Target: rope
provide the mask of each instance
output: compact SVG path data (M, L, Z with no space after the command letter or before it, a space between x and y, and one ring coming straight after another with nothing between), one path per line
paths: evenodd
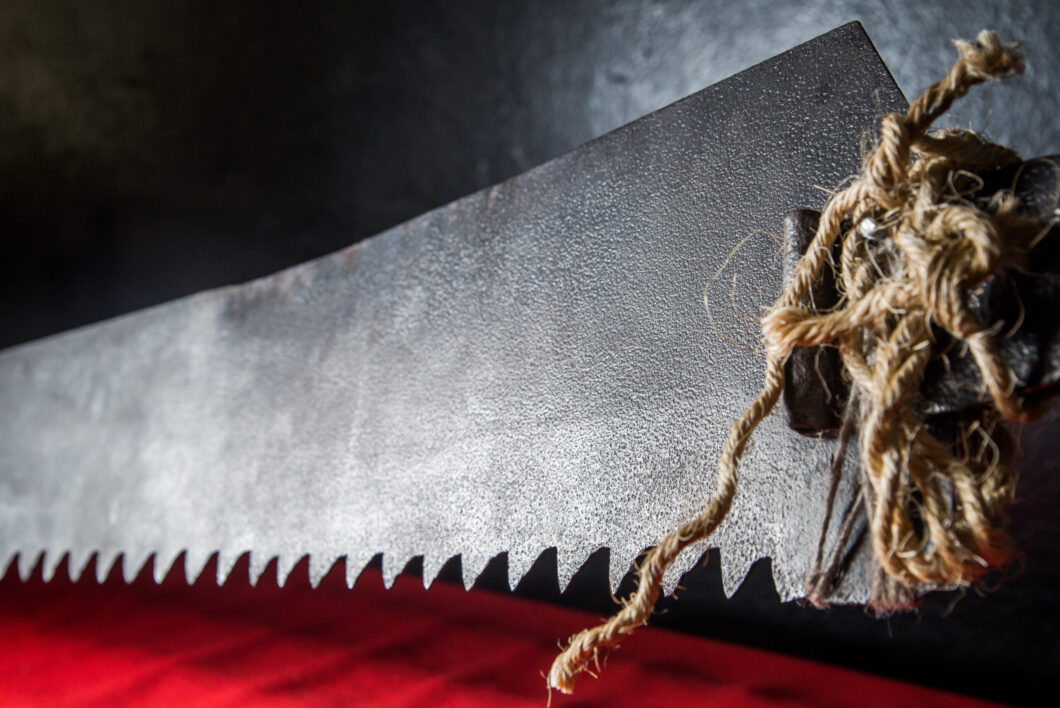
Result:
M994 32L982 31L975 43L955 41L959 57L946 76L917 98L904 115L896 113L882 118L878 145L867 155L858 178L826 204L815 236L789 286L761 322L767 355L764 385L755 400L734 423L719 460L716 490L698 517L681 525L640 558L637 587L611 619L574 635L552 665L547 686L570 694L576 678L601 652L645 624L657 600L664 571L686 547L709 536L725 518L737 487L737 468L750 436L775 405L784 387L784 363L794 347L837 343L851 388L864 487L861 494L880 571L871 603L883 610L906 603L916 585L962 586L1011 556L1011 547L995 521L1012 497L1017 476L1004 460L999 418L1023 422L1034 414L1014 392L1014 377L1000 356L998 344L969 307L970 292L1000 269L1019 265L1041 226L1018 216L1019 202L1011 193L993 200L985 211L966 199L980 183L975 175L1020 161L1013 151L986 141L969 131L927 132L931 125L974 85L1023 72L1023 57L1016 44L1002 45ZM994 409L959 427L957 453L929 432L917 407L920 382L931 355L932 327L940 327L968 346L992 399ZM834 309L821 313L808 303L811 286L831 264L830 253L838 240L841 251L838 284L843 298Z

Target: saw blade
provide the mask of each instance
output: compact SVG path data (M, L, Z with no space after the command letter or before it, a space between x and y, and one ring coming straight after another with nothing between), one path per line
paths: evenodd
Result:
M164 576L183 551L189 580L217 553L219 581L248 551L253 581L277 557L280 583L307 554L313 583L345 557L349 584L379 552L388 585L413 556L423 556L425 583L451 558L460 555L465 585L470 585L492 557L507 552L512 586L546 549L555 548L561 587L593 551L609 547L612 585L617 585L639 551L657 541L711 495L716 461L730 424L757 392L762 370L756 316L779 292L782 268L779 237L783 216L794 207L820 207L830 189L857 170L862 142L880 116L906 102L858 24L837 29L514 178L419 217L345 250L247 284L208 292L4 351L0 362L0 558L17 558L23 575L38 561L49 578L68 552L70 573L77 578L95 553L101 578L121 555L123 573L131 580L153 555L156 578ZM778 413L764 421L744 461L735 506L708 545L721 548L725 591L731 595L755 559L769 556L781 599L799 596L816 546L834 444L793 434ZM868 576L852 571L838 591L838 600L865 600ZM700 545L672 567L668 587L707 549Z

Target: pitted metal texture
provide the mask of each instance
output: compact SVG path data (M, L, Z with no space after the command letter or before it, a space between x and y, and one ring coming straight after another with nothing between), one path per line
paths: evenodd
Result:
M102 574L124 553L124 574L132 578L152 554L160 577L184 549L189 578L217 551L222 578L247 550L255 576L278 556L281 579L308 553L314 581L345 555L350 583L379 551L389 583L413 556L423 555L426 581L457 554L469 584L493 556L506 551L513 585L545 549L556 546L562 585L596 548L610 547L612 583L622 578L636 554L697 510L712 491L715 463L731 422L755 396L763 374L755 317L779 292L782 263L778 236L784 214L796 207L816 207L859 163L859 145L882 112L905 102L859 25L852 23L606 135L507 182L466 197L340 252L244 285L216 290L7 350L0 363L0 558L18 554L24 571L43 553L47 576L69 551L71 572L79 575L94 552ZM754 560L770 555L781 598L799 597L820 529L832 442L794 435L778 411L764 421L744 459L735 506L708 546L721 548L726 591L732 593ZM837 599L862 600L868 596L868 579L855 568ZM670 587L705 547L692 548L671 571Z

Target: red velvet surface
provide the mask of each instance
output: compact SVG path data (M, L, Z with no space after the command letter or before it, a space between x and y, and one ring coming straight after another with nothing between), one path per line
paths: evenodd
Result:
M176 571L159 587L144 574L132 585L124 585L114 572L103 586L86 577L76 584L66 579L65 563L55 580L45 585L38 575L24 583L10 569L0 584L0 697L5 705L190 705L545 706L548 697L542 676L555 654L558 641L597 619L592 615L509 596L438 583L426 591L417 576L400 576L392 589L384 590L379 572L368 570L352 591L346 589L339 572L332 572L318 590L310 589L304 579L278 589L274 582L252 587L233 578L220 589L204 578L189 588ZM614 652L601 679L584 676L574 696L551 695L554 708L588 705L850 706L984 706L978 701L803 660L646 627Z

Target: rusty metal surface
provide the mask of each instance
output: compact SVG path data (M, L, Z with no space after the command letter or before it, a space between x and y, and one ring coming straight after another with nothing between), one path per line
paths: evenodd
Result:
M859 25L847 25L490 189L474 194L340 252L241 286L219 289L5 351L0 366L0 558L18 554L24 571L43 553L46 576L68 551L74 575L98 552L97 571L104 575L121 553L128 578L153 554L158 576L185 550L188 576L195 576L216 550L221 577L249 550L253 575L278 556L281 579L306 554L315 580L345 555L350 583L374 554L384 552L384 573L390 582L412 556L422 555L428 582L448 558L460 554L466 583L494 556L507 550L513 583L546 548L556 547L561 585L596 548L610 547L612 583L623 577L634 555L695 510L711 491L715 461L730 421L752 399L762 377L754 313L777 295L781 273L775 234L793 206L819 206L825 195L815 185L836 185L858 165L859 140L880 112L905 102ZM755 559L770 555L781 598L798 597L818 530L831 442L793 435L778 412L765 421L743 467L741 487L729 519L709 545L722 547L724 587L731 594ZM839 599L860 600L868 594L865 579L853 572ZM671 583L703 553L700 546L674 566ZM703 287L718 277L703 308Z

